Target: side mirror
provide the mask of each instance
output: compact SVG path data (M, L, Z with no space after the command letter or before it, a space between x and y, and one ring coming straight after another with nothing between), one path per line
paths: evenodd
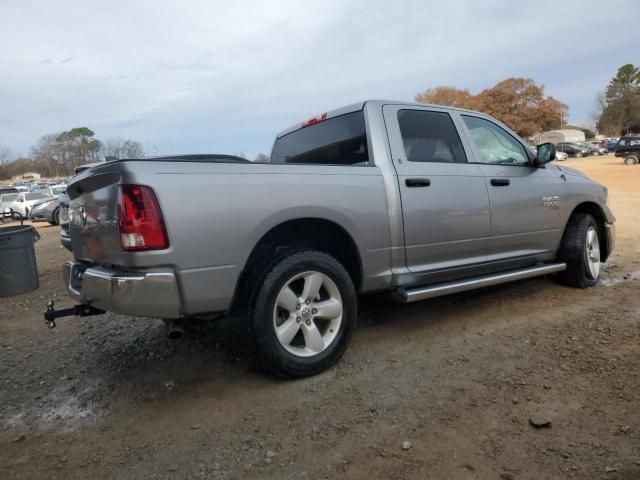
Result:
M534 161L534 166L538 167L547 163L555 159L556 157L556 150L554 145L550 143L544 143L537 146L537 153L536 157Z

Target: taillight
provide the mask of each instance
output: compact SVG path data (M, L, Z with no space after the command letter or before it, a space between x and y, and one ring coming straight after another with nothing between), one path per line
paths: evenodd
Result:
M317 123L326 120L328 115L327 113L323 113L323 114L311 118L303 122L302 127L306 127Z
M120 190L120 202L118 210L119 226L123 250L128 251L156 250L168 248L169 244L161 212L156 198L151 188L135 185L121 185Z

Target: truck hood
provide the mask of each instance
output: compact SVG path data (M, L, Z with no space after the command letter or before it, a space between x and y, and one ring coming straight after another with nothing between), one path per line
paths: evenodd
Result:
M582 172L576 169L570 167L557 165L555 166L562 172L567 175L575 176L585 178L589 178Z

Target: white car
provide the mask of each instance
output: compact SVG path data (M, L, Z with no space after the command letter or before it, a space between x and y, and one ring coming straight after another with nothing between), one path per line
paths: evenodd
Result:
M55 196L56 197L60 195L65 193L67 186L66 184L57 184L59 185L55 185L48 187L45 191L49 193L51 196Z
M29 217L29 213L33 206L51 197L47 192L29 192L25 193L19 193L10 205L9 208L15 212L23 216L25 219Z
M17 197L20 194L16 192L10 193L0 193L0 218L3 218L5 215L10 216L10 208L11 204Z
M558 161L562 161L567 160L568 156L568 154L564 152L556 150L556 160Z

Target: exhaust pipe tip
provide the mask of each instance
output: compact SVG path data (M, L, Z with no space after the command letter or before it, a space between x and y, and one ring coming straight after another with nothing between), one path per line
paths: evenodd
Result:
M167 326L168 328L168 338L171 340L175 341L179 340L183 337L184 331L182 325L176 322L169 322Z
M183 335L183 331L180 329L175 329L171 331L168 334L169 339L176 341L181 339Z

